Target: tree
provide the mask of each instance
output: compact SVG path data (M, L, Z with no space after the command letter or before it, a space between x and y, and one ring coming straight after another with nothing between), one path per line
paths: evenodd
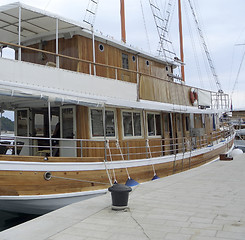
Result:
M14 131L14 122L9 119L5 117L2 117L1 120L1 130L8 131Z

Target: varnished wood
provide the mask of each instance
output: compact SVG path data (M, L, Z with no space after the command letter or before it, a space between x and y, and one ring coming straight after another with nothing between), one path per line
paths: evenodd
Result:
M44 179L44 172L20 171L0 171L0 195L32 195L51 194L73 192L92 190L107 188L109 185L108 177L105 170L96 171L52 172L52 178L48 181ZM156 173L159 177L163 177L186 170L190 168L196 167L201 165L218 157L220 153L224 153L228 148L232 146L232 140L228 146L223 146L216 150L207 152L198 156L192 157L191 158L187 157L184 159L173 162L169 162L161 164L154 165ZM154 175L153 165L140 167L128 168L128 170L130 177L139 182L150 181ZM125 169L116 169L115 172L117 181L120 183L125 183L128 177ZM11 156L15 158L20 158L20 156ZM110 170L111 174L112 176L112 170ZM34 158L38 160L38 157ZM56 158L50 158L51 160ZM86 159L90 161L92 159Z

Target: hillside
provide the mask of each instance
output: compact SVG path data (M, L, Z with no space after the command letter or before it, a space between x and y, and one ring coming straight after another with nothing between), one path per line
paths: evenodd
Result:
M4 131L14 131L14 122L9 119L5 117L2 117L1 120L1 130Z

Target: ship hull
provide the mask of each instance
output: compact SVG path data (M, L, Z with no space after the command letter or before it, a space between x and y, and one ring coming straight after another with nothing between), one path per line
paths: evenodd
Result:
M220 153L226 153L233 148L233 140L232 136L229 140L223 141L213 146L209 146L189 152L147 159L143 159L126 161L99 162L69 163L34 162L0 161L1 169L0 173L1 177L0 191L2 192L0 199L0 209L5 211L18 212L32 214L43 214L75 202L81 201L107 192L107 189L110 185L109 177L112 182L116 180L120 183L126 183L128 176L139 183L149 181L154 177L154 171L158 177L163 177L193 168L202 165L218 158ZM47 172L51 174L50 180L45 180L44 176Z

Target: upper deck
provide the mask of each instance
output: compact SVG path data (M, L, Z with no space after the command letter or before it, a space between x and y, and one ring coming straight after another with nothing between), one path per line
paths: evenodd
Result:
M26 94L46 96L50 99L55 99L59 98L83 104L108 105L166 111L187 112L213 112L219 110L224 111L229 108L229 100L226 94L212 92L195 88L194 91L198 92L197 103L193 104L190 98L191 87L180 81L175 81L173 70L176 66L176 63L157 58L125 44L94 33L89 25L74 22L44 11L18 3L15 3L0 7L0 42L1 48L7 46L15 49L17 62L0 58L0 64L5 67L1 70L0 79L1 88L4 95L8 90L10 97L16 89Z

